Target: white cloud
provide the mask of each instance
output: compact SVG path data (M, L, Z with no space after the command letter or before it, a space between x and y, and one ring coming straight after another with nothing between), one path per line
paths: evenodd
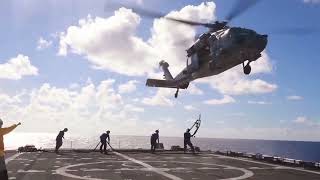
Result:
M307 117L303 116L300 116L298 117L292 122L300 124L308 123L309 121Z
M308 118L309 117L303 116L297 116L299 117L295 117L297 118L293 120L293 124L294 123L298 125L300 126L298 127L302 127L304 126L308 128L314 128L318 129L320 127L320 123Z
M126 134L145 135L151 133L156 129L160 129L161 134L171 136L179 136L185 129L189 125L182 125L180 120L164 115L146 120L142 119L144 116L144 108L134 104L131 99L127 102L116 90L115 80L110 79L101 82L96 85L90 82L75 89L63 88L59 88L47 83L40 86L40 87L13 95L4 94L0 94L0 100L1 118L5 119L5 124L10 124L21 120L23 124L17 131L30 132L37 132L56 133L61 129L65 127L69 128L68 136L77 133L84 137L91 135L97 135L97 132L103 132L106 128L111 129L113 134ZM270 128L240 127L232 124L226 119L211 119L218 124L211 126L202 126L198 134L199 137L218 137L229 138L236 137L240 138L271 139L314 140L320 136L319 131L319 125L304 116L301 116L296 119L297 123L291 122L296 125L282 128ZM243 116L246 114L236 112L229 115ZM197 117L188 121L191 125ZM173 99L172 94L168 93Z
M81 86L77 83L71 83L69 86L70 89L76 89L80 87Z
M37 48L38 50L42 50L47 48L51 46L52 45L52 41L45 40L43 37L40 37L37 43Z
M61 33L60 38L60 46L59 55L67 55L68 51L85 56L94 67L100 69L104 69L126 75L142 75L153 70L157 65L152 61L153 57L152 48L140 38L135 36L135 32L140 22L140 17L129 9L121 8L115 12L115 15L106 19L99 17L92 18L90 15L85 19L79 20L79 26L70 26L66 32Z
M216 121L215 123L219 124L222 125L220 124L225 124L225 121L219 120L220 121Z
M316 4L320 3L320 0L303 0L304 3Z
M187 91L188 91L189 94L196 95L202 95L203 93L204 92L193 83L190 83Z
M129 1L133 1L138 4L141 5L144 3L144 0L131 0Z
M136 89L136 84L139 82L135 80L130 80L132 81L129 81L123 84L119 85L118 90L120 94L126 93L130 93L135 91Z
M163 19L156 19L153 25L151 39L144 41L135 35L137 28L140 23L140 17L130 10L121 7L114 15L108 18L94 17L89 16L85 19L81 19L78 26L71 26L64 32L60 33L60 44L59 55L66 55L71 52L85 56L94 67L99 69L103 69L131 76L136 76L148 74L150 75L155 74L159 59L166 59L172 66L171 70L175 73L183 68L185 64L186 54L185 50L191 43L195 35L196 28L171 22ZM198 6L187 6L180 10L169 13L170 16L206 22L214 19L215 4L212 2L207 3L202 3ZM189 44L176 44L186 39L189 40Z
M19 95L12 97L6 94L0 94L0 107L4 106L5 105L16 103L20 103L21 102L20 95Z
M255 94L270 93L276 90L278 86L275 84L269 83L263 80L259 79L254 79L252 76L256 74L266 73L270 73L272 70L272 66L269 58L267 54L263 51L262 57L255 61L251 63L252 69L251 75L248 76L244 75L243 70L241 65L237 66L222 73L218 75L198 80L198 82L203 83L208 83L212 88L217 90L223 94L234 95Z
M126 104L124 108L129 111L136 112L144 112L144 108L139 107L129 104L127 104L127 106Z
M303 100L303 97L295 95L290 95L292 96L287 96L287 100Z
M139 102L141 100L139 98L135 98L131 100L134 102Z
M113 134L138 135L145 135L151 133L156 129L160 128L162 133L170 135L179 135L183 130L177 121L171 118L157 117L153 117L151 121L138 117L144 112L144 108L131 103L131 99L126 101L115 89L115 80L110 79L102 81L96 85L90 82L75 89L63 88L59 88L47 83L43 84L38 88L11 96L7 94L0 94L0 102L1 116L5 121L5 125L15 123L19 120L24 125L18 130L25 132L36 132L55 133L65 127L69 128L68 136L72 134L81 134L81 136L95 135L99 132L105 131L106 127L111 130Z
M248 101L248 104L253 104L264 105L268 105L273 103L262 101Z
M193 111L198 110L197 108L191 105L185 105L184 108L185 109L189 111Z
M213 99L207 100L203 102L204 104L213 105L219 105L228 104L235 103L236 101L235 99L230 96L226 95L223 95L225 96L221 99Z
M174 96L175 90L174 91L171 89L159 88L154 96L149 98L145 98L142 100L143 104L153 106L174 106L174 102L169 98Z
M242 112L237 112L239 113L233 113L227 114L227 116L234 117L245 117L246 115L246 114Z
M38 75L38 69L34 66L31 63L28 56L25 56L21 54L17 55L19 56L9 59L7 63L1 64L0 65L0 79L7 79L18 80L22 78L24 76L32 76Z
M102 81L97 85L90 83L78 88L75 90L70 90L66 88L58 88L46 83L37 89L31 90L23 101L20 97L17 102L11 102L11 104L3 105L2 104L1 109L7 109L2 114L5 118L14 120L18 119L23 122L23 129L26 131L47 132L51 132L64 127L70 127L72 132L93 133L98 130L104 130L106 121L109 127L113 127L112 123L120 126L114 127L115 130L121 131L120 127L126 126L131 123L135 122L137 118L136 112L142 112L144 109L131 105L125 104L120 94L117 94L113 87L115 81L111 79L108 80ZM0 95L0 99L16 99L17 96L9 97Z

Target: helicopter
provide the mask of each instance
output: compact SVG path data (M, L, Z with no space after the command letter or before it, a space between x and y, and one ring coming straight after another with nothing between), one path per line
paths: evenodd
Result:
M259 1L257 0L249 0L243 1L238 0L231 12L227 16L225 21L216 21L213 23L204 23L170 17L164 15L160 13L134 7L129 7L135 12L141 15L154 18L163 18L172 21L192 26L200 26L208 28L208 31L199 36L199 37L190 48L186 49L187 57L186 67L177 75L173 77L169 70L169 63L163 60L159 62L159 65L162 69L164 73L164 80L160 79L147 79L146 86L152 87L171 88L177 89L174 97L178 98L179 89L187 89L191 81L201 78L217 75L240 64L242 64L244 74L249 75L251 71L250 63L260 58L262 51L266 48L268 40L268 36L264 34L259 34L253 30L239 27L234 27L228 26L229 22L254 5Z
M250 63L260 58L262 52L266 48L268 41L268 35L260 34L253 30L239 27L232 27L228 25L231 21L257 3L260 0L238 0L228 15L226 16L225 21L216 21L212 23L207 23L197 22L189 20L171 17L159 12L152 11L132 6L120 5L130 8L134 12L143 16L151 18L163 18L167 20L191 26L198 26L208 28L208 31L200 35L191 47L186 50L187 54L187 58L186 67L177 75L173 77L169 70L169 63L163 60L159 61L159 65L162 69L164 74L164 79L146 79L146 86L152 87L169 88L173 88L177 89L174 97L178 98L179 89L187 89L191 81L201 78L217 75L238 65L242 64L244 74L249 75L251 71Z

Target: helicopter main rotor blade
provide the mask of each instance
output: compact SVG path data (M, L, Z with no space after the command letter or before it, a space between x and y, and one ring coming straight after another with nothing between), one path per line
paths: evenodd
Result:
M229 22L233 20L233 19L237 17L246 11L251 7L258 3L261 0L237 0L229 14L226 16L225 20Z
M143 8L133 5L126 4L122 4L118 2L109 1L109 2L105 4L105 11L109 9L113 9L123 7L130 9L134 12L142 16L152 18L163 18L171 21L188 25L193 26L202 26L208 28L219 29L224 28L227 24L229 22L253 6L261 0L237 0L231 11L226 17L226 21L219 22L217 21L214 23L205 23L189 20L167 16L163 13Z
M121 3L112 2L108 2L105 6L105 11L107 11L109 9L113 9L123 7L130 9L134 12L142 16L150 18L163 18L171 21L188 25L193 26L202 26L210 28L213 25L209 23L203 23L189 20L178 18L170 17L163 13L138 7L139 6L121 4Z

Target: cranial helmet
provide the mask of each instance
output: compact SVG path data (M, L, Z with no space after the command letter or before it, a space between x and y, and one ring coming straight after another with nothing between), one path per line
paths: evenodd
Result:
M159 133L159 130L157 130L154 132Z
M63 132L64 131L67 132L68 130L68 128L64 128Z
M108 130L105 132L110 133L110 131Z

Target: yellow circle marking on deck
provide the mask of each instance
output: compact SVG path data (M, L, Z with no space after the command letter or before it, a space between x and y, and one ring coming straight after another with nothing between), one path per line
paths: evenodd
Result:
M145 162L140 161L125 155L115 152L113 152L119 156L144 167L144 168L137 169L139 168L132 169L133 170L151 171L166 177L173 180L182 180L182 178L173 175L166 172L170 170L170 168L160 168L154 167L150 165ZM203 163L193 162L173 161L167 161L169 162L183 164L194 164L212 166L216 166L221 167L227 169L236 170L240 171L244 173L243 175L237 177L221 179L222 180L239 180L248 178L253 176L254 174L252 171L242 168L235 167L227 165L216 164L212 163ZM78 176L67 172L69 168L88 165L96 164L109 163L106 161L99 161L101 162L82 163L71 165L66 166L56 169L56 173L67 177L80 179L89 180L102 180L102 179L83 176ZM132 170L125 168L121 168L117 170ZM154 162L152 161L147 161L150 162ZM156 162L158 161L153 161Z

